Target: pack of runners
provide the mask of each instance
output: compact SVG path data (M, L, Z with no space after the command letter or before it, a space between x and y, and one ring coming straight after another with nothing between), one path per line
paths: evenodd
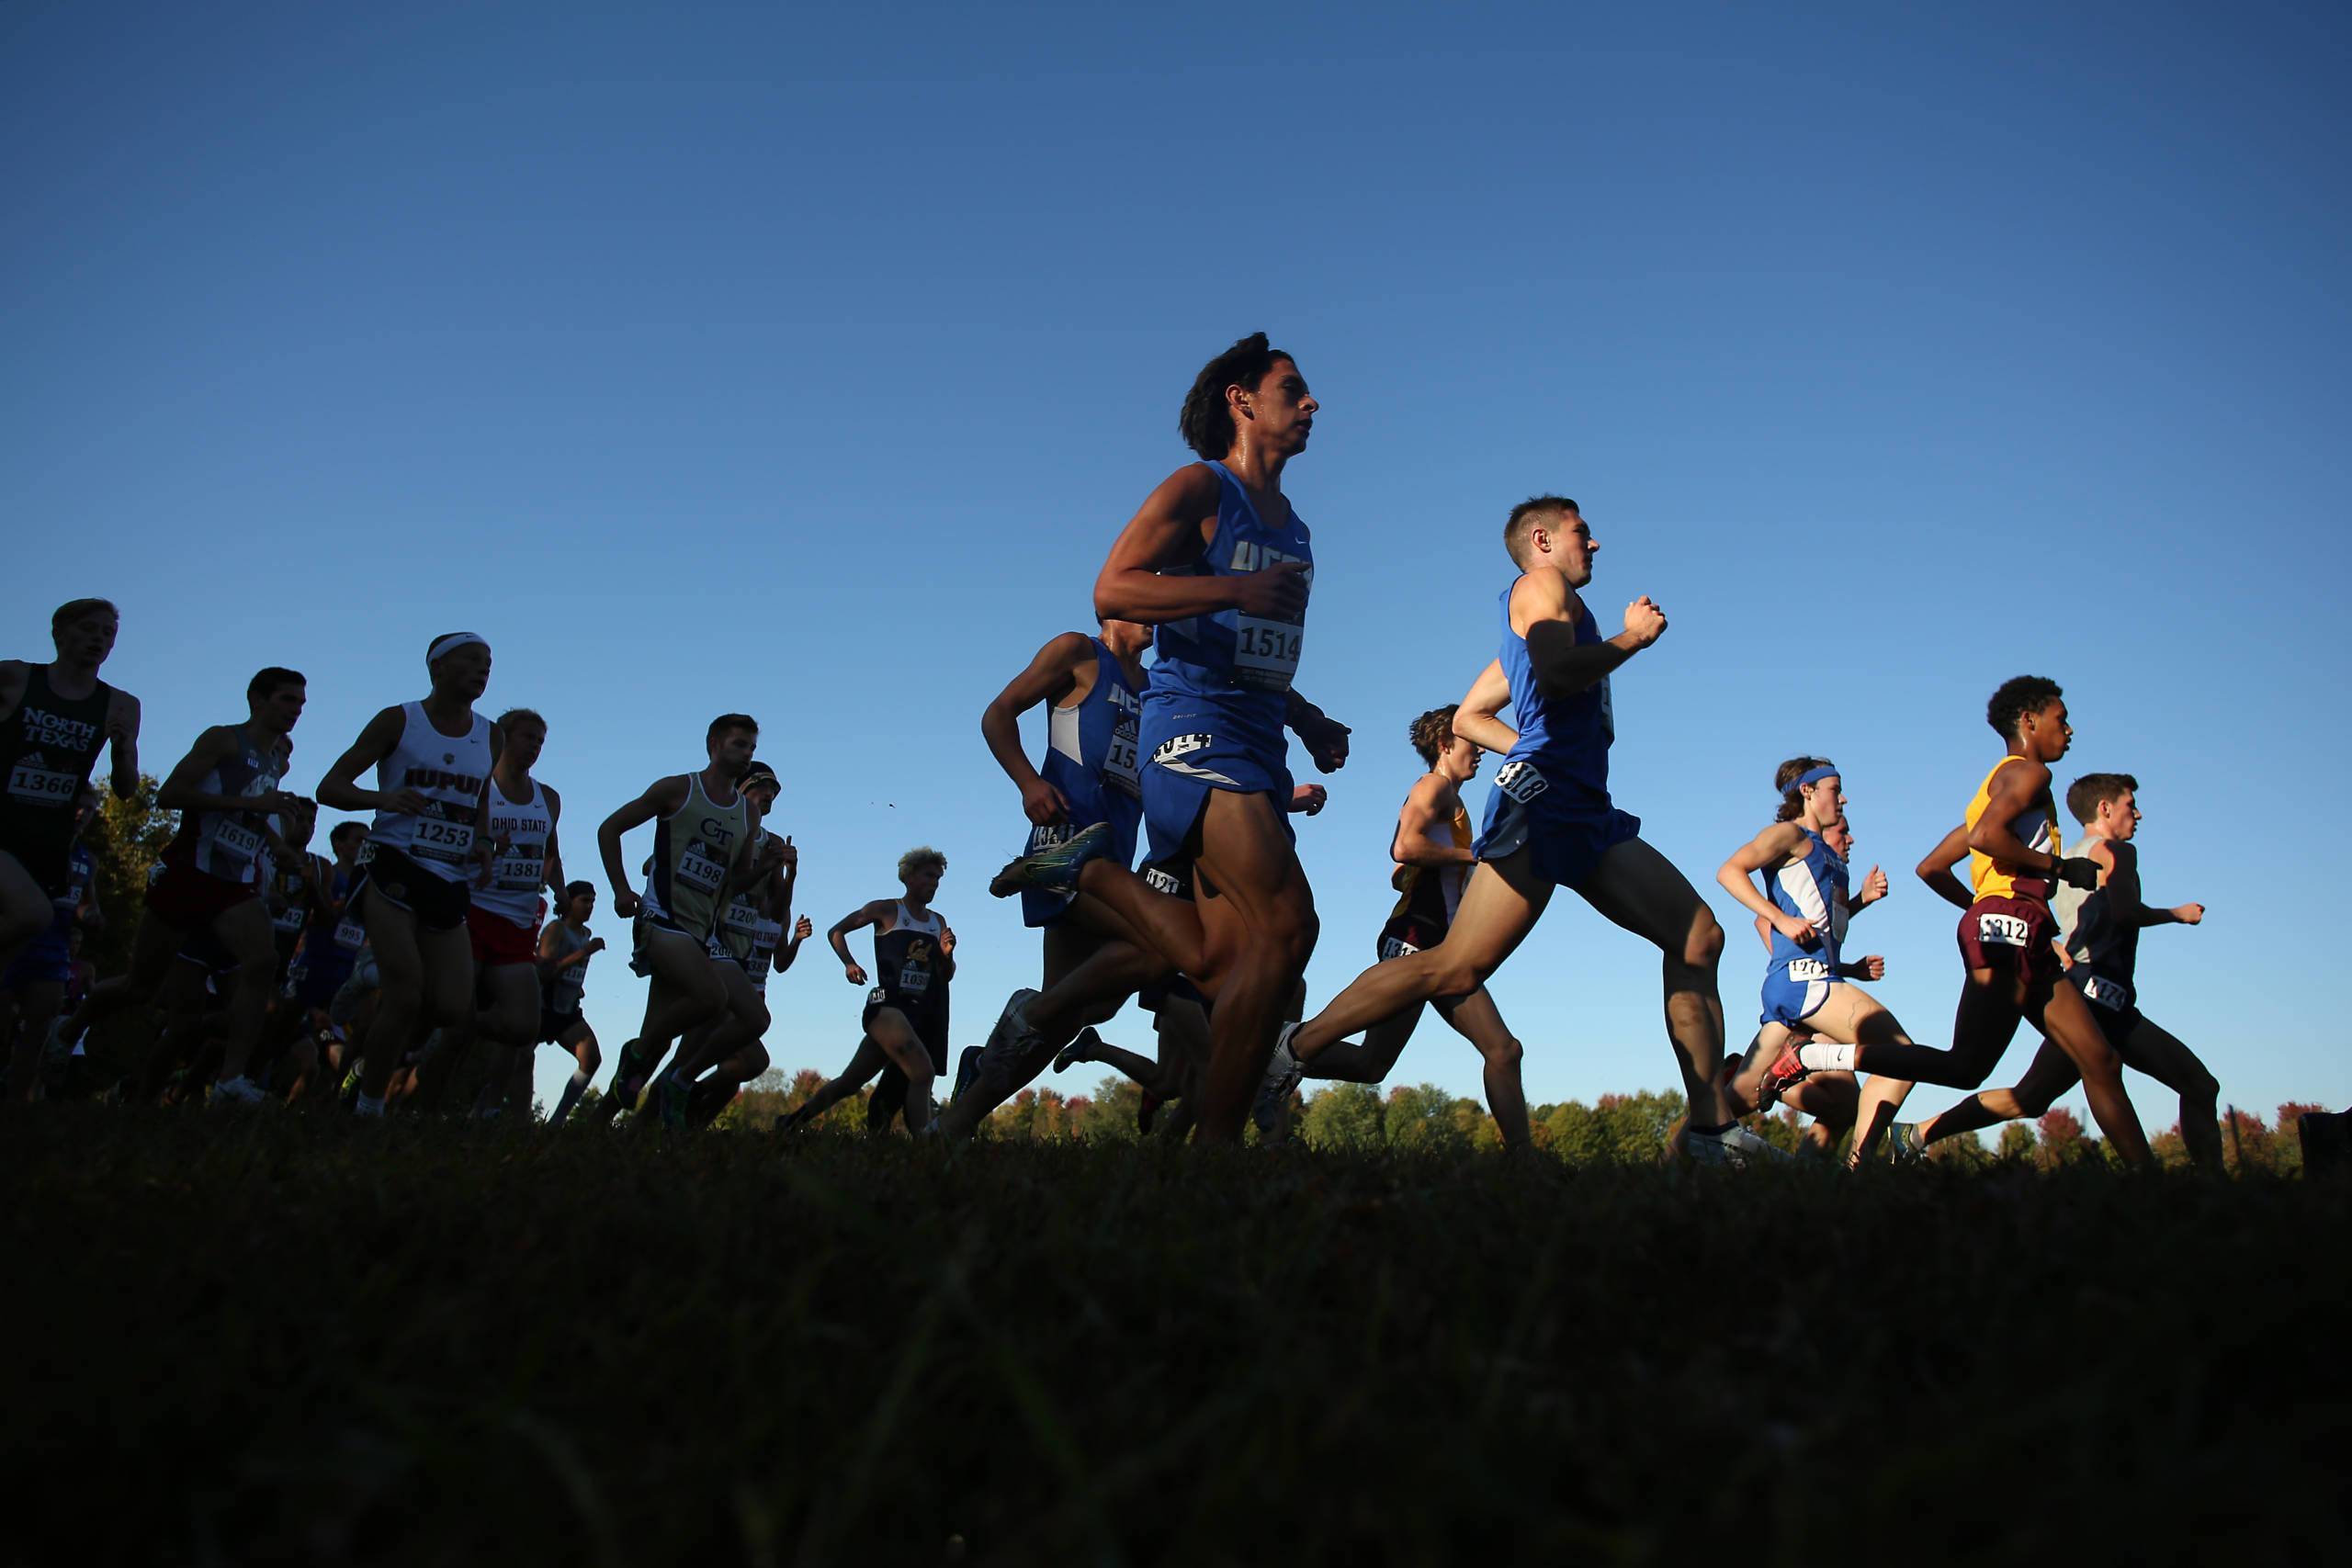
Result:
M1349 761L1351 732L1296 690L1315 571L1311 536L1283 489L1318 412L1295 357L1254 333L1208 362L1183 402L1179 431L1198 457L1159 482L1112 545L1095 582L1093 627L1052 636L983 712L982 736L1018 794L1027 839L989 885L1042 934L1042 975L1004 1001L984 1043L951 1062L948 1020L957 939L933 904L947 859L923 847L899 858L898 892L858 907L825 932L848 983L868 990L850 1064L778 1128L790 1134L868 1084L867 1128L961 1138L1047 1068L1103 1062L1142 1088L1144 1130L1208 1143L1282 1140L1302 1079L1381 1082L1430 1006L1480 1056L1488 1108L1507 1146L1531 1143L1521 1045L1486 987L1564 888L1658 950L1666 1031L1689 1111L1672 1143L1697 1162L1747 1166L1786 1157L1739 1119L1783 1104L1814 1117L1813 1145L1912 1160L1939 1139L2040 1112L2078 1081L2115 1153L2138 1163L2149 1150L2120 1079L2126 1063L2177 1091L2190 1154L2219 1161L2215 1079L2187 1046L2138 1011L2133 972L2141 927L2202 919L2202 907L2145 904L2137 863L2138 783L2126 773L2084 774L2064 794L2082 837L2068 850L2052 784L2074 732L2059 685L2031 675L2001 683L1985 716L2005 748L1917 874L1958 909L1963 987L1949 1049L1918 1043L1865 989L1885 960L1847 954L1849 920L1889 894L1877 868L1854 881L1843 773L1817 755L1780 764L1773 821L1721 865L1716 883L1751 914L1767 955L1757 1032L1744 1055L1727 1059L1719 978L1725 934L1706 902L1611 795L1614 674L1668 629L1657 603L1636 596L1610 636L1587 601L1601 544L1575 500L1544 493L1509 509L1500 541L1514 570L1497 599L1498 655L1462 695L1406 725L1422 771L1407 790L1388 851L1394 905L1370 966L1309 1017L1303 977L1320 929L1294 826L1327 797L1291 772L1289 736L1326 774ZM91 986L78 945L98 928L85 835L100 807L89 781L104 750L116 796L138 786L139 704L98 677L119 626L112 604L85 598L54 613L51 660L0 663L0 1026L12 1098L56 1089L94 1025L136 1016L153 1037L119 1094L234 1105L343 1086L356 1115L436 1105L479 1044L477 1115L530 1114L535 1049L553 1045L574 1064L549 1121L570 1118L605 1060L582 1011L598 888L564 876L560 794L536 775L549 728L533 710L478 711L493 663L483 636L451 632L425 649L425 694L379 711L306 796L286 787L308 685L295 670L265 668L247 683L245 717L203 730L154 794L178 824L152 874L124 972ZM597 858L648 1000L594 1113L682 1126L707 1122L769 1064L767 979L790 968L814 927L792 908L799 851L767 825L781 789L747 714L713 719L700 766L659 777L596 826ZM1157 1053L1123 1051L1097 1032L1132 998L1156 1017ZM2023 1020L2044 1042L2013 1089L1981 1091ZM1919 1083L1974 1091L1929 1122L1895 1120ZM312 849L319 807L363 815ZM1479 815L1464 797L1489 751L1499 758ZM1019 721L1045 709L1046 750L1033 764ZM870 970L849 944L870 928Z

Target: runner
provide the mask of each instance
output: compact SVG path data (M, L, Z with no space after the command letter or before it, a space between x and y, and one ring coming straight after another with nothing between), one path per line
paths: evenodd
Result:
M1459 791L1477 773L1482 749L1452 728L1458 705L1449 704L1422 714L1408 726L1408 740L1429 769L1412 787L1401 809L1389 852L1398 868L1392 880L1400 896L1376 942L1376 962L1400 960L1441 944L1452 924L1473 862L1471 820ZM1429 1003L1482 1056L1487 1103L1507 1148L1532 1146L1521 1072L1522 1050L1483 985L1465 997L1433 997ZM1420 1019L1423 1003L1416 1000L1399 1013L1371 1027L1361 1043L1335 1041L1306 1063L1306 1077L1377 1085L1391 1073Z
M296 1080L288 1092L288 1101L300 1099L314 1073L321 1046L332 1051L336 1028L330 1016L338 992L349 978L367 938L349 910L350 897L367 832L366 824L345 820L330 830L328 838L334 859L324 869L322 906L312 895L309 920L288 972L279 1007L266 1029L261 1055L270 1060L292 1049L296 1065Z
M141 782L136 756L141 708L136 698L98 680L98 671L113 649L119 626L118 612L107 600L81 598L57 607L51 625L55 658L50 662L0 660L0 971L50 929L56 900L70 886L76 802L104 746L111 749L109 783L116 798L132 798ZM24 1093L23 1079L11 1076L16 1093Z
M1341 1039L1427 999L1471 995L1525 938L1558 887L1573 888L1608 919L1660 947L1668 1027L1691 1114L1690 1150L1700 1162L1741 1164L1781 1156L1763 1140L1737 1124L1718 1087L1724 1030L1715 978L1724 934L1707 906L1679 872L1638 836L1639 820L1613 807L1606 783L1613 734L1610 672L1662 636L1667 618L1646 595L1627 605L1624 631L1604 641L1577 592L1589 584L1597 545L1574 500L1541 495L1513 507L1505 526L1505 546L1521 573L1500 597L1502 656L1480 675L1454 715L1453 732L1487 750L1505 752L1453 925L1438 947L1375 965L1283 1042L1269 1068L1270 1085L1285 1099L1307 1062ZM1516 733L1496 716L1508 703L1520 721Z
M53 1078L57 1070L42 1055L75 976L77 934L103 925L92 883L96 862L81 840L97 814L98 795L85 784L77 792L66 886L53 901L51 927L0 972L0 1043L6 1043L7 1083L22 1097L28 1080Z
M487 641L476 634L458 631L434 639L425 654L432 689L424 700L387 707L374 716L318 786L320 803L338 810L375 812L348 908L366 933L380 984L356 1109L360 1116L381 1116L393 1075L433 1031L470 1016L474 990L470 940L466 931L471 868L487 861L494 846L486 833L490 777L503 745L496 728L471 706L485 692L493 660ZM361 789L356 777L370 766L377 768L377 788Z
M719 1019L698 1025L682 1040L677 1063L662 1076L664 1117L675 1123L705 1125L733 1098L738 1087L765 1070L770 1061L762 1039L772 1020L765 1003L765 983L789 913L798 853L788 836L780 837L760 826L771 815L780 792L780 780L766 764L754 762L738 785L753 810L758 879L731 894L708 947L729 995L729 1009ZM797 943L786 953L785 967L797 956Z
M1107 823L1111 840L1103 856L1124 870L1131 864L1142 813L1137 770L1137 737L1145 673L1139 659L1152 640L1150 626L1104 619L1097 635L1068 632L1048 642L986 708L980 728L994 757L1019 791L1031 827L1023 856L1061 844L1090 824ZM985 1046L978 1048L968 1082L960 1072L953 1101L938 1119L940 1132L967 1137L990 1111L1035 1078L1082 1027L1109 1020L1137 987L1170 976L1168 963L1097 897L1070 888L1023 891L1023 924L1043 930L1044 988L1016 990ZM1037 705L1048 704L1047 743L1042 765L1032 767L1022 747L1018 719Z
M868 926L875 928L873 984L860 1021L865 1033L848 1068L776 1123L777 1132L792 1133L814 1121L886 1068L894 1068L906 1080L901 1101L887 1083L876 1086L875 1099L883 1100L885 1111L868 1111L867 1130L873 1135L888 1131L893 1100L899 1100L910 1133L930 1132L933 1080L945 1064L949 1022L949 987L955 973L956 935L931 904L947 863L940 852L924 845L906 852L898 863L903 895L872 900L836 922L826 934L852 986L866 986L870 976L848 951L847 935Z
M290 736L306 702L306 682L297 671L271 666L257 672L248 685L248 716L244 723L209 727L156 790L155 806L182 813L177 829L163 852L163 871L148 889L126 975L99 984L59 1029L62 1042L78 1041L90 1028L124 1010L153 1003L175 957L197 933L209 933L233 967L219 976L226 989L225 1050L212 1103L227 1105L255 1104L264 1091L244 1076L250 1056L258 1042L275 976L277 953L270 914L261 896L268 855L298 861L269 819L289 818L310 803L278 787L293 750Z
M565 1122L601 1066L601 1053L594 1032L582 1011L585 974L591 959L606 946L603 938L592 934L587 925L594 913L596 893L594 884L583 880L568 884L560 913L540 934L538 950L541 998L538 1043L555 1045L571 1054L576 1065L548 1120L551 1128Z
M1967 975L1950 1052L1901 1043L1813 1043L1801 1047L1798 1060L1806 1070L1854 1070L1973 1090L1981 1085L2006 1051L2021 1018L2034 1022L2080 1073L2094 1118L2123 1159L2137 1166L2149 1158L2145 1137L2120 1082L2120 1061L2077 989L2064 983L2052 942L2050 891L2061 880L2087 890L2098 886L2101 864L2086 858L2063 858L2048 766L2065 753L2073 736L2060 686L2046 678L2021 675L2002 683L1987 705L1987 722L2006 740L2006 753L1984 776L1963 817L1974 894L1957 932Z
M606 818L597 833L616 915L635 919L633 968L651 979L639 1036L622 1046L611 1089L593 1111L601 1122L634 1106L679 1035L728 1011L732 996L708 945L725 904L752 874L766 874L751 861L760 840L751 803L736 785L752 766L759 728L749 715L729 713L715 718L706 731L707 765L698 773L665 776ZM625 833L648 821L655 823L654 845L643 897L630 886L620 845Z
M1306 449L1317 407L1293 357L1253 333L1204 367L1184 403L1179 429L1203 461L1176 471L1155 490L1115 542L1095 585L1098 615L1155 626L1155 651L1139 729L1142 799L1152 862L1188 857L1203 875L1197 905L1168 897L1101 854L1114 846L1106 823L1006 867L989 891L1076 887L1108 905L1150 947L1215 999L1212 1055L1197 1134L1205 1142L1238 1143L1289 1000L1296 994L1319 930L1311 891L1295 850L1284 727L1297 732L1317 767L1328 773L1345 763L1348 732L1294 690L1313 570L1308 532L1281 488L1286 463Z
M1894 1016L1852 981L1856 970L1840 954L1851 912L1848 863L1830 840L1839 837L1847 802L1838 767L1824 757L1803 756L1781 762L1774 776L1780 801L1775 822L1727 860L1718 871L1718 884L1756 915L1767 936L1768 955L1758 1052L1765 1071L1753 1085L1754 1104L1768 1111L1804 1073L1794 1054L1781 1049L1791 1031L1801 1024L1813 1041L1912 1043ZM1880 1075L1863 1096L1849 1163L1863 1159L1911 1085ZM1885 878L1874 866L1860 908L1866 908L1883 893ZM1883 974L1883 959L1874 955L1864 961L1871 978Z
M2137 805L2137 780L2126 773L2091 773L2075 780L2066 796L2068 810L2086 830L2077 852L2100 866L2099 886L2090 891L2064 882L2053 889L2052 903L2070 964L2066 975L2123 1063L2156 1078L2180 1096L2179 1131L2194 1162L2212 1169L2222 1168L2223 1148L2218 1123L2219 1083L2189 1047L2140 1013L2134 982L2139 930L2154 924L2200 924L2205 910L2200 903L2154 909L2142 902L2135 838L2143 815ZM1897 1139L1926 1144L2013 1119L2040 1117L2079 1077L2066 1055L2045 1040L2027 1073L2013 1089L1975 1094L1919 1129L1898 1127Z
M530 1074L540 1010L538 925L546 891L565 886L558 837L561 803L558 792L534 778L532 771L543 752L548 727L534 709L509 709L494 722L502 745L488 785L486 829L492 850L488 863L474 864L466 919L475 981L475 1010L447 1030L420 1072L425 1104L435 1105L478 1034L492 1042L488 1070L476 1113L492 1118L507 1110L519 1077L519 1112L528 1114Z

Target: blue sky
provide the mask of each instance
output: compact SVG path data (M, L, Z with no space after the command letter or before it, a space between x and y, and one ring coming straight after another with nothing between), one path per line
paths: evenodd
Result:
M1542 489L1577 496L1604 547L1591 599L1604 620L1646 592L1673 625L1616 680L1618 795L1696 885L1770 816L1776 761L1822 751L1844 766L1861 860L1886 863L1897 892L1856 934L1891 964L1879 994L1921 1040L1947 1041L1959 980L1951 912L1909 876L1998 752L1982 703L2001 678L2033 670L2066 685L2079 740L2061 772L2138 773L2151 897L2208 903L2208 923L2143 943L2143 1006L2203 1053L2237 1104L2352 1100L2338 974L2346 557L2333 512L2347 405L2346 18L2324 7L1640 8L742 7L413 6L378 12L297 7L15 6L0 21L1 498L13 561L0 595L15 653L40 653L51 606L95 592L125 610L112 676L146 702L145 761L160 773L266 662L311 676L295 774L308 788L376 707L423 693L422 648L437 631L479 628L498 655L487 707L540 707L577 869L591 867L593 822L658 774L695 765L713 713L757 715L819 926L891 887L896 855L928 841L952 859L940 903L961 937L957 1043L977 1041L1037 950L983 878L1021 842L1018 801L978 740L980 707L1048 636L1089 621L1089 585L1114 532L1184 453L1174 414L1199 363L1251 329L1295 351L1326 411L1287 487L1316 536L1318 579L1300 687L1356 730L1356 757L1301 839L1325 921L1311 995L1325 999L1372 956L1394 810L1416 773L1405 721L1461 692L1493 652L1503 512ZM1494 986L1544 1100L1670 1082L1651 956L1573 900L1559 903ZM854 1045L860 996L815 949L773 992L778 1064L835 1069ZM1398 1073L1476 1093L1476 1057L1431 1020ZM631 1032L642 993L612 958L591 972L589 1012L609 1047ZM1744 1040L1762 960L1739 921L1722 988ZM2132 1083L2151 1126L2174 1118L2161 1089Z

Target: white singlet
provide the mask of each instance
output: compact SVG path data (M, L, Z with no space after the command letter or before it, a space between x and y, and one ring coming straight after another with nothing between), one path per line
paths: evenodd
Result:
M488 829L493 840L504 836L508 844L485 871L476 873L471 905L524 928L536 928L540 913L540 896L546 883L547 843L554 826L544 788L534 779L529 800L518 804L507 798L493 774L490 784Z
M477 809L492 766L491 721L475 712L466 737L441 735L417 701L401 705L404 726L401 739L378 767L378 790L385 794L406 787L425 795L430 808L424 816L379 809L368 831L368 843L401 852L429 874L449 882L462 880L464 862L471 850Z

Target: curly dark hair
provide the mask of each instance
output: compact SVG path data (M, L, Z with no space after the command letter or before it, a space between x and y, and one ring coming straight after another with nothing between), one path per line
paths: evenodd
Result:
M1408 727L1408 740L1428 768L1434 769L1440 755L1453 738L1453 720L1458 709L1458 704L1448 704L1427 711L1411 721Z
M1775 787L1781 796L1775 818L1776 823L1792 821L1804 812L1803 799L1795 783L1806 773L1815 768L1835 765L1829 759L1811 756L1800 756L1784 761L1775 770Z
M2016 738L2020 718L2030 713L2035 713L2064 695L2061 686L2046 677L2021 675L2002 682L1989 700L1986 712L1987 722L2006 742Z
M1231 452L1238 434L1226 398L1227 388L1238 385L1255 389L1277 361L1295 360L1289 353L1271 346L1266 333L1259 332L1240 339L1202 368L1185 399L1180 416L1180 433L1188 446L1204 460L1223 459Z

